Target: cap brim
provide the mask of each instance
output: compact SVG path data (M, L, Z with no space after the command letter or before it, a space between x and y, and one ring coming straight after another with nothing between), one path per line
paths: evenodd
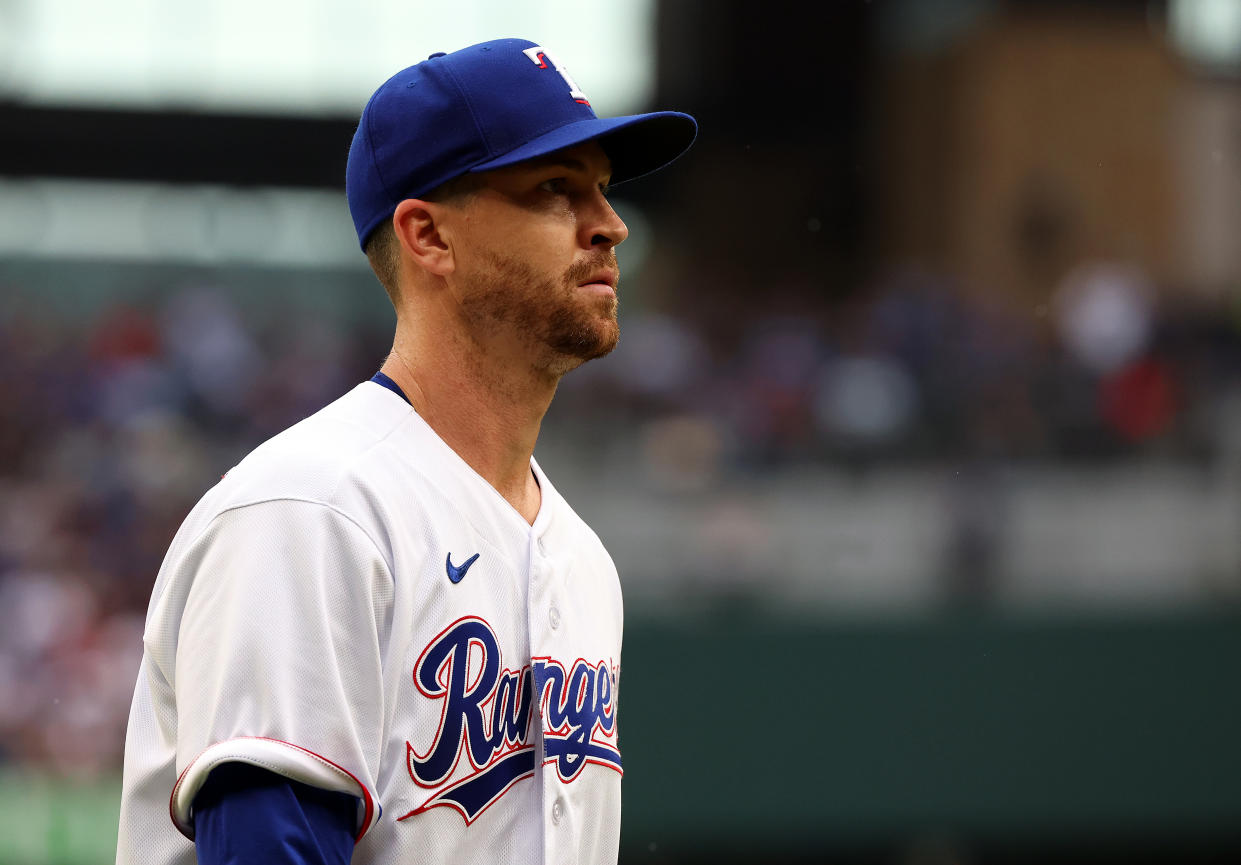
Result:
M507 153L472 167L470 172L479 172L499 168L542 156L589 141L598 140L612 163L611 184L621 183L653 172L670 164L689 149L696 137L698 124L690 115L678 112L653 112L646 114L584 120L564 125L534 139Z

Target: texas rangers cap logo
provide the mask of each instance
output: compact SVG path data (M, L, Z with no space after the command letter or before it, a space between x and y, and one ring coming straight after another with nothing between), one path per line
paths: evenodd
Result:
M522 51L528 57L540 68L547 69L549 61L554 68L562 77L568 86L570 97L580 104L590 105L589 101L565 68L557 61L541 46L532 46Z

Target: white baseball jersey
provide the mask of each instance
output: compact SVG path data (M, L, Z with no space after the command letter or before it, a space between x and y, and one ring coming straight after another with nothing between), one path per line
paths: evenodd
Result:
M447 446L397 394L367 381L321 411L260 446L205 495L178 531L157 578L146 622L144 652L127 732L117 863L148 865L194 864L192 800L213 767L230 760L250 763L321 788L353 794L360 800L354 863L615 863L619 839L621 760L618 748L617 693L622 627L621 593L615 567L599 540L533 464L543 497L533 527Z

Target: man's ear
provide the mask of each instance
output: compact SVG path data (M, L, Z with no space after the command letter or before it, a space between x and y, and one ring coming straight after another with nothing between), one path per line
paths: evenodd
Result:
M419 199L405 199L398 204L393 216L393 224L397 241L405 251L423 269L436 275L445 276L454 269L453 250L442 229L441 219L447 214L440 204Z

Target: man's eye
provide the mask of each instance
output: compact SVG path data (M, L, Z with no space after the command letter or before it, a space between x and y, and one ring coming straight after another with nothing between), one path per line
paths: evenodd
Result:
M556 178L545 181L540 184L540 189L553 194L564 194L567 190L567 182L565 178Z

